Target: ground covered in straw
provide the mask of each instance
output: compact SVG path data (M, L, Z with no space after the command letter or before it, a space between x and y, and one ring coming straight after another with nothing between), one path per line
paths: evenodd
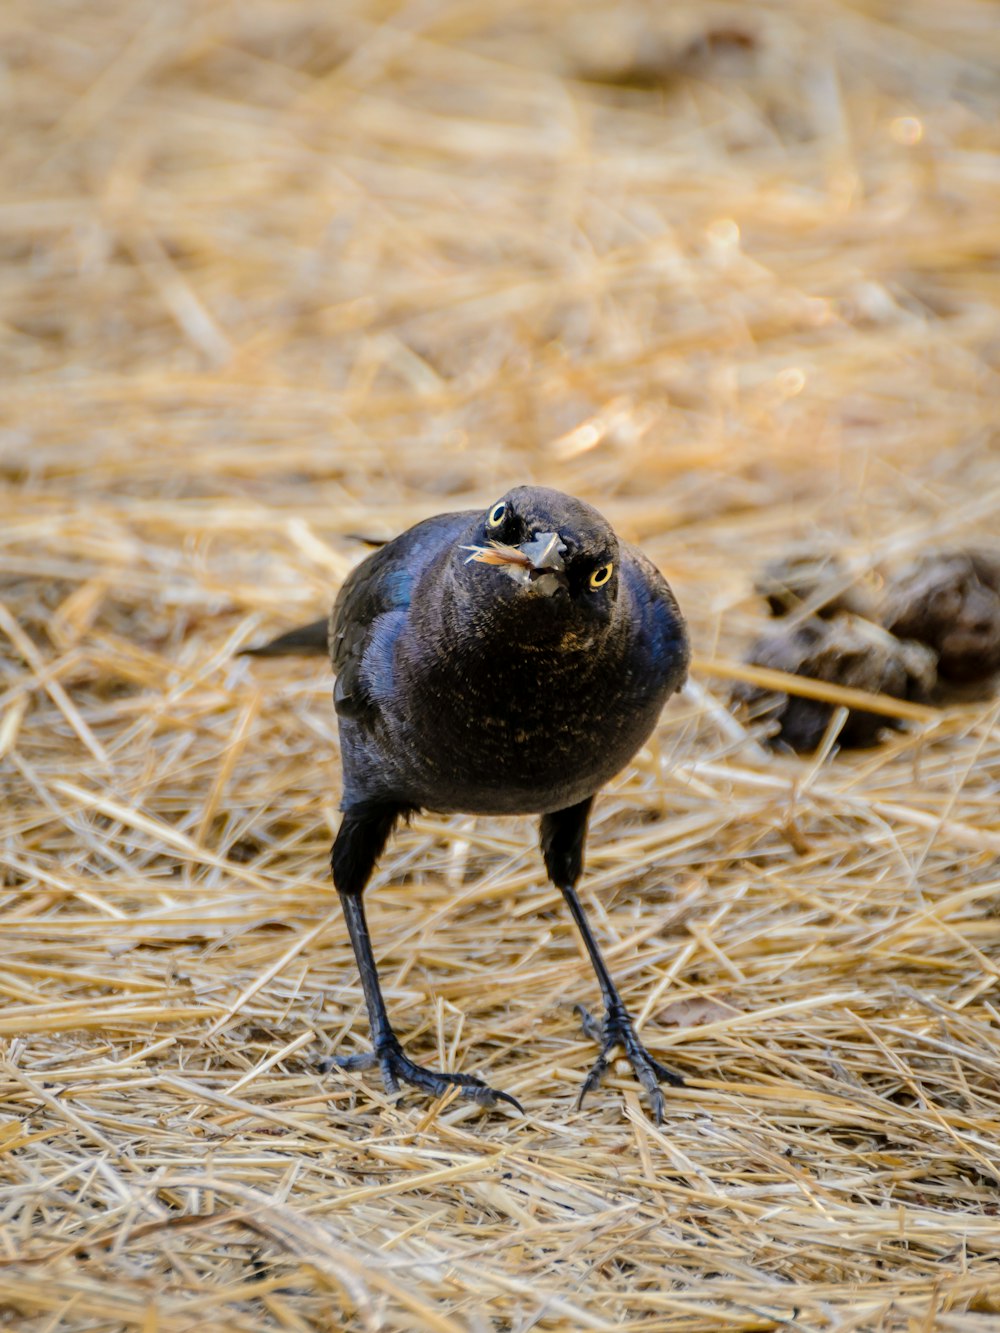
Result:
M984 1329L1000 1319L999 736L996 700L930 710L874 751L799 759L769 752L726 711L727 674L765 621L752 573L796 539L819 539L864 571L997 530L1000 336L1000 33L995 6L976 0L741 5L223 0L171 5L120 0L14 0L3 7L0 164L0 468L0 754L3 945L0 961L0 1326L29 1330L430 1330ZM318 1074L321 1057L366 1046L360 987L326 869L338 798L335 728L325 668L235 659L236 648L321 613L361 549L348 533L387 535L436 510L486 504L523 479L589 497L666 570L690 619L698 666L649 746L598 803L584 900L650 1047L688 1076L657 1130L623 1066L581 1112L575 1094L593 1055L572 1011L596 986L557 894L545 884L530 822L420 817L397 838L368 899L391 1009L412 1053L488 1077L523 1101L527 1116L386 1098L372 1075Z

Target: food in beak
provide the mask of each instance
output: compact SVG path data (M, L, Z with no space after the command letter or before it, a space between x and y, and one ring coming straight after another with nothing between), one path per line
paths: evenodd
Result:
M565 565L561 554L567 549L557 533L542 533L517 547L493 541L487 546L466 546L461 549L472 552L465 561L484 563L500 567L517 582L523 585L530 584L540 592L550 594L565 583Z

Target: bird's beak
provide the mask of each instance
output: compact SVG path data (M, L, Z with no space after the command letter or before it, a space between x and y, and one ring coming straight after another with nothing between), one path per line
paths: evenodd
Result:
M537 533L532 539L517 546L511 546L495 542L486 547L472 546L462 548L471 552L465 563L478 562L497 566L517 582L545 595L551 595L557 588L568 586L562 554L567 548L558 533Z

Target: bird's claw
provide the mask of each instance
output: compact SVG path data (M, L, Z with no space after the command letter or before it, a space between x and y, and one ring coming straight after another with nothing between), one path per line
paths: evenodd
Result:
M606 1011L603 1023L599 1024L581 1004L576 1007L585 1035L600 1043L600 1051L582 1086L577 1105L578 1109L582 1107L585 1097L600 1085L609 1067L609 1054L616 1045L621 1047L639 1082L647 1094L655 1122L661 1125L664 1113L664 1100L658 1084L662 1082L675 1086L684 1086L684 1080L681 1075L658 1062L646 1049L636 1035L631 1017L624 1008L610 1008Z
M352 1071L366 1070L378 1065L381 1071L385 1090L390 1097L399 1097L401 1081L425 1091L436 1097L442 1096L455 1086L460 1088L460 1096L486 1108L494 1108L498 1102L507 1102L523 1115L523 1107L513 1096L491 1087L475 1075L437 1071L420 1066L407 1057L398 1043L384 1045L379 1051L347 1056L331 1056L322 1062L322 1069L336 1067Z

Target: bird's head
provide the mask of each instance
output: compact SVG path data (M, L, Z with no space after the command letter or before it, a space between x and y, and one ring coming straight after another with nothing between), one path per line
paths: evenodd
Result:
M491 504L464 535L456 551L454 572L461 587L482 606L484 596L501 619L535 627L535 634L545 638L574 639L583 646L611 621L619 590L619 543L610 525L598 511L577 499L549 488L521 486L513 489Z

